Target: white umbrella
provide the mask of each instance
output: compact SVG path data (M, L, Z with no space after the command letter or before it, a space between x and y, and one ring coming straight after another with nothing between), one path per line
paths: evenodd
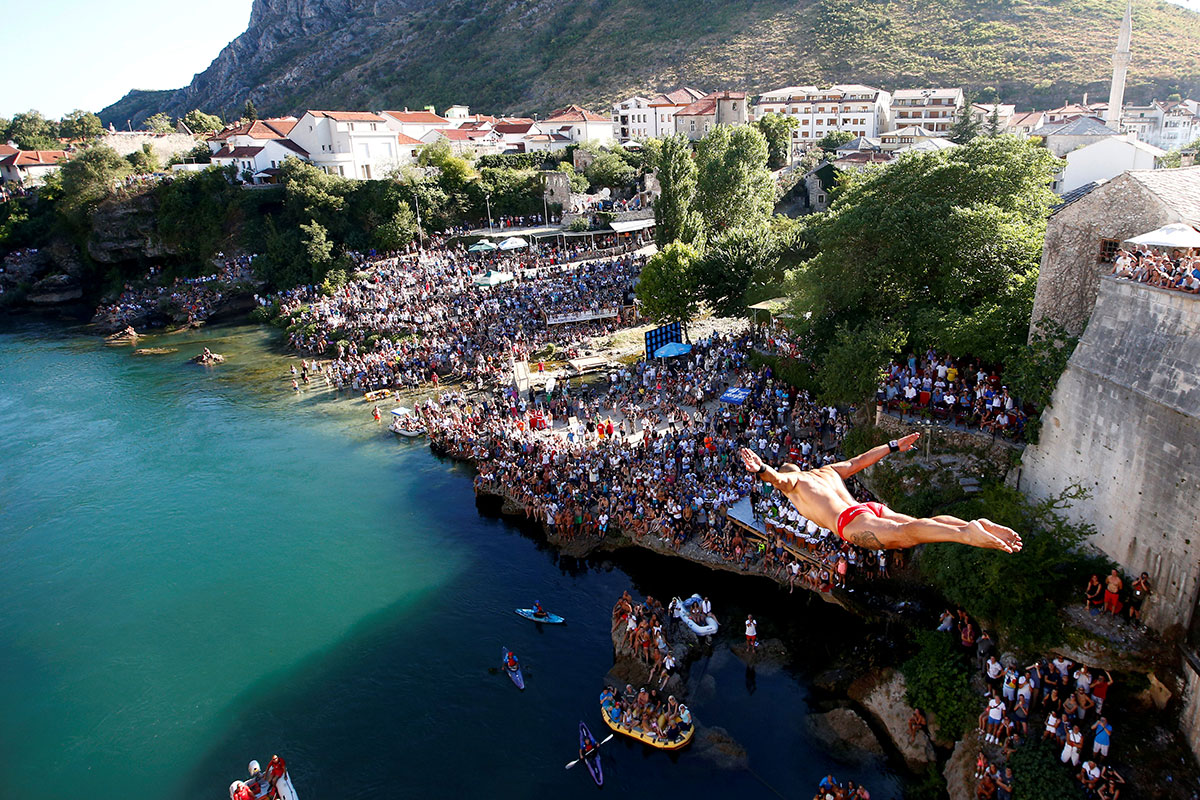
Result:
M511 237L501 242L499 246L500 250L505 251L525 248L528 247L528 242L524 239L520 237Z
M1144 234L1126 240L1129 244L1181 249L1200 248L1200 232L1191 226L1183 223L1174 223Z

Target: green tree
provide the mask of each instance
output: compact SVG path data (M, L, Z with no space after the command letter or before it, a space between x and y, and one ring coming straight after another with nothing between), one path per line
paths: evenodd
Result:
M417 235L417 225L412 211L406 203L401 203L387 221L376 229L375 237L377 246L384 251L404 249Z
M567 175L570 185L570 190L575 193L586 193L589 187L589 181L585 176L578 173L570 163L564 161L558 165L557 170Z
M602 153L592 161L585 171L588 181L593 189L598 189L603 187L620 188L628 186L635 182L637 177L637 170L618 154L614 152L608 151Z
M953 355L972 355L1006 362L1025 342L1024 322L1028 320L1050 205L1056 200L1047 187L1060 165L1046 149L1014 137L979 138L962 147L935 153L906 155L882 168L844 174L837 200L816 228L821 250L795 273L793 290L799 307L811 316L797 321L798 332L810 337L812 355L819 364L843 325L850 331L881 330L894 323L913 347L944 346Z
M156 133L169 133L175 130L170 116L165 112L158 112L146 118L142 124L143 129Z
M685 324L695 317L698 310L698 301L695 283L694 266L699 258L699 252L692 245L677 241L669 244L650 258L643 269L636 291L644 315L659 323L680 322Z
M991 137L1001 135L1003 131L999 115L999 101L993 107L988 119L986 130L986 134Z
M770 169L779 169L790 163L791 157L792 131L799 125L796 118L771 112L766 114L754 124L763 135L767 142L768 148L768 165Z
M661 189L661 194L654 206L656 225L655 237L659 248L664 248L672 242L696 243L701 235L703 223L695 208L697 185L697 169L690 142L682 133L665 138L662 142L661 151L656 163L657 176Z
M242 118L250 121L254 121L258 119L257 109L251 99L247 99L243 107L242 114Z
M724 232L711 241L694 268L697 283L702 296L717 313L724 316L739 316L745 313L746 293L756 280L769 283L778 277L772 274L779 260L777 243L766 225L755 228L737 228Z
M59 125L59 131L61 136L68 139L85 140L97 138L103 135L105 131L98 116L93 113L77 109L64 116Z
M833 342L821 359L817 374L822 400L833 404L846 405L857 403L870 394L884 377L886 365L893 354L900 351L906 343L906 334L895 325L869 326L865 325L854 328L842 323L838 328Z
M41 113L35 110L15 114L9 125L8 135L22 150L51 150L59 148L56 138L58 134L57 127L54 122L43 117Z
M303 254L311 270L312 277L314 282L320 282L333 262L333 243L329 240L327 232L324 226L314 220L309 223L299 225L302 234Z
M186 113L182 118L183 123L194 133L207 133L219 131L223 128L223 122L219 116L208 114L197 109L194 109Z
M157 172L160 168L160 164L149 143L144 143L141 149L128 154L126 158L133 170L137 174L151 174Z
M84 229L87 214L102 200L111 194L118 182L130 173L130 164L111 148L104 145L93 145L63 164L60 170L62 195L59 205L62 212L78 233L87 233Z
M949 139L954 142L961 145L966 144L977 137L980 132L980 123L974 116L972 112L972 106L969 102L964 104L950 130Z
M830 131L817 142L817 147L827 153L831 153L835 151L843 145L851 141L855 138L851 132L838 130L840 131Z
M717 126L700 141L697 150L697 184L696 205L704 223L706 235L711 237L725 231L740 227L752 228L764 224L772 212L775 201L775 185L767 166L768 150L766 140L758 129L748 126Z

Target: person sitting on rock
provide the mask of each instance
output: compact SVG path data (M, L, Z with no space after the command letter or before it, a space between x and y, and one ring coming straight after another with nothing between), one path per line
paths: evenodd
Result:
M908 721L908 726L910 742L915 741L918 731L927 730L927 720L923 712L920 708L914 708L913 712Z

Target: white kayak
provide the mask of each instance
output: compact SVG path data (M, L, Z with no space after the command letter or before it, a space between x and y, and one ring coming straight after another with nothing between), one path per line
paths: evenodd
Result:
M698 636L710 636L716 633L718 629L718 622L714 615L710 613L704 616L703 624L697 621L695 617L701 615L699 610L702 599L697 593L682 602L684 613L682 617L683 623Z

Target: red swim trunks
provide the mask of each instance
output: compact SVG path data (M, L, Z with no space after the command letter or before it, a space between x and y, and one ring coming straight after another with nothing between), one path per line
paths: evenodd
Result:
M883 505L877 502L868 502L851 506L845 509L838 517L836 524L836 531L839 537L845 540L843 532L845 527L854 519L858 516L865 513L871 513L878 517L882 517Z

